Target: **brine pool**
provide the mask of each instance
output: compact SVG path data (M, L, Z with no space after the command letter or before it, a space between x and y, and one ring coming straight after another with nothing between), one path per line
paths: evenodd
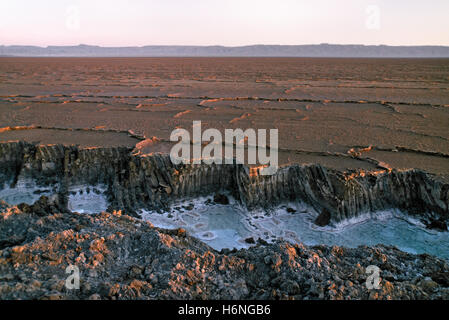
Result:
M141 211L142 219L149 221L157 227L172 229L181 227L185 229L193 236L203 241L215 249L220 250L224 248L247 248L251 246L245 239L252 238L257 241L258 237L270 243L280 238L295 243L301 242L307 245L335 245L349 247L364 245L372 246L378 244L392 245L403 251L416 254L427 253L449 260L449 232L441 232L426 229L423 224L396 210L390 210L368 214L331 227L318 227L313 222L319 214L312 208L302 203L292 203L270 211L249 212L230 197L230 205L221 205L213 203L210 198L200 198L195 200L183 201L173 204L167 212ZM105 194L106 186L72 186L69 191L69 210L87 214L105 211L108 205ZM23 202L31 204L38 200L40 196L54 194L57 190L41 189L34 185L32 181L19 181L15 188L4 186L0 191L0 198L13 205ZM297 211L293 213L286 208L291 208Z
M318 227L313 222L318 214L315 210L302 203L298 203L282 206L270 212L255 212L249 213L232 200L230 205L205 204L205 198L173 205L170 211L161 213L146 211L142 211L142 219L152 222L155 226L169 229L183 227L193 236L203 241L215 249L220 250L224 248L247 248L252 246L244 240L252 237L255 241L259 238L269 242L282 238L293 243L301 242L307 245L316 245L320 244L344 246L354 248L361 245L366 245L370 246L379 244L392 245L403 251L416 254L427 253L449 260L449 232L442 232L426 229L422 223L409 217L398 210L390 210L363 215L359 217L331 227ZM295 213L287 212L288 207L295 209Z

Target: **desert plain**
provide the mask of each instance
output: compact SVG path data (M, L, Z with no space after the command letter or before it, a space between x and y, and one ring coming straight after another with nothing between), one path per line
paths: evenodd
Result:
M168 138L175 128L191 129L193 120L202 120L202 129L279 129L279 161L281 165L315 163L344 172L418 168L444 180L449 178L449 59L245 58L24 58L0 57L0 142L22 140L38 144L55 144L78 145L82 147L137 146L136 153L169 152L172 145Z
M1 57L0 62L0 238L0 299L417 299L449 299L448 229L449 171L449 59L216 58L33 58ZM169 138L174 128L192 129L193 121L200 121L204 129L278 129L280 171L271 177L254 176L245 166L174 166L167 156L174 144ZM80 268L81 286L74 290L66 287L66 268L76 265ZM367 270L374 266L382 271L378 289L367 287Z

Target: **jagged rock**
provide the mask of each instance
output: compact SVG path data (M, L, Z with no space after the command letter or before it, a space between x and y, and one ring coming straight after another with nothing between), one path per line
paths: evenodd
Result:
M449 273L447 272L436 272L432 274L431 275L432 280L441 285L444 287L448 288L449 286Z
M222 194L215 194L214 197L214 202L218 204L227 205L229 204L229 200L227 196Z
M32 212L36 214L41 216L53 213L66 211L66 209L60 205L58 200L59 199L55 198L51 200L46 196L41 196L38 201L36 201L33 205L29 205L25 203L18 204L18 208L24 212Z
M181 237L186 237L187 235L187 231L183 228L178 228L177 231L177 236L183 238Z
M448 228L446 222L441 219L439 220L431 220L431 221L427 226L428 229L434 229L440 231L448 231Z
M0 250L5 248L14 246L18 245L24 241L26 239L25 236L21 235L14 235L5 239L0 239Z
M314 222L316 225L321 226L321 227L326 226L330 223L331 219L331 215L329 211L325 208L323 208L321 213L316 219Z
M20 181L31 180L35 182L39 190L55 189L58 196L58 208L62 211L67 210L67 200L71 186L88 186L105 185L109 204L108 211L123 210L128 214L135 216L138 209L146 209L157 210L166 208L175 200L217 194L214 198L218 203L227 204L229 199L220 192L225 191L231 193L244 205L250 209L272 207L292 201L302 201L319 210L326 207L330 214L330 222L337 222L369 212L397 208L415 215L425 221L437 220L442 230L449 217L449 184L435 179L431 176L419 170L367 172L347 174L327 169L319 165L293 165L279 169L273 176L250 175L248 168L240 164L226 165L203 165L172 164L169 155L157 154L143 156L132 154L130 148L123 147L84 149L59 145L38 146L24 142L0 143L0 185L8 185L13 187Z
M425 291L429 293L433 292L437 290L439 286L438 285L436 282L429 278L430 279L424 279L419 282L419 287L420 285L423 289Z
M437 272L432 274L431 273L431 278L437 283L443 286L444 287L449 287L449 273Z
M143 270L140 266L136 265L134 265L129 268L128 277L132 279L135 278L139 278L142 274Z
M250 244L254 244L256 243L253 237L249 237L244 240L246 244L247 243Z
M32 227L38 233L33 237L27 236L23 243L0 251L0 299L243 299L403 299L409 297L416 299L449 299L449 290L441 278L449 273L449 264L444 260L428 255L415 255L402 252L394 247L385 246L350 248L329 247L324 245L312 247L280 241L272 244L254 246L249 249L216 251L202 242L179 230L167 230L156 228L149 223L116 212L112 213L105 212L91 215L68 213L40 216L33 212L25 213L16 208L14 214L0 212L0 234L22 233L24 229ZM368 290L365 284L367 267L372 264L384 268L386 256L390 265L387 280L382 277L379 290ZM68 265L77 265L80 270L80 290L65 288L66 275L65 270ZM80 233L74 230L78 223L84 226ZM2 253L6 250L10 251L9 256ZM433 275L427 278L422 274Z

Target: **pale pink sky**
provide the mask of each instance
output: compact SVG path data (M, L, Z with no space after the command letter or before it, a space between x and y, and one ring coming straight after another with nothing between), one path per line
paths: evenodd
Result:
M38 1L20 0L0 0L0 45L69 45L86 44L108 46L177 45L222 45L233 46L255 44L311 44L324 43L357 44L420 45L449 45L449 0L443 0L291 0L189 0L127 0L42 0Z

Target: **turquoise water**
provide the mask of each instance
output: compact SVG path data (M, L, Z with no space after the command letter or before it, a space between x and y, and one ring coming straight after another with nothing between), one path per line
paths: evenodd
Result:
M439 232L426 229L416 221L411 220L404 214L395 210L374 213L343 224L330 227L320 228L312 223L318 214L311 208L299 203L289 205L297 210L296 214L287 213L285 206L270 212L248 212L231 199L231 204L226 206L220 205L205 205L205 198L189 201L179 202L168 212L161 213L142 211L142 218L150 221L156 226L167 228L174 228L183 227L193 236L203 241L218 250L225 248L246 248L251 245L244 240L251 237L255 239L261 238L269 242L278 239L283 239L293 243L301 242L307 245L316 245L320 244L350 247L381 244L392 245L403 251L411 253L428 253L449 260L449 232ZM77 188L72 188L69 198L69 208L74 211L89 213L99 212L106 209L107 203L102 193L103 189L99 185L97 193L87 192L85 186ZM29 181L20 181L15 189L5 187L0 190L0 198L11 204L25 202L30 204L39 199L40 195L51 195L52 190L40 190Z
M344 246L353 248L362 245L373 245L382 244L395 246L402 251L415 254L428 253L449 260L449 232L440 232L425 229L419 222L411 219L401 212L394 210L385 211L363 216L357 220L349 221L344 224L322 228L312 224L317 214L312 209L300 204L296 206L297 210L295 214L287 213L285 209L280 208L267 214L266 212L246 212L236 204L227 206L219 205L206 206L200 201L195 201L195 207L191 210L185 210L181 212L174 211L162 214L147 212L143 217L157 226L168 228L183 227L193 236L198 238L218 250L225 248L243 248L251 246L243 240L249 237L261 238L269 242L281 238L293 243L301 242L307 245L316 245L320 244ZM173 218L168 218L169 213ZM194 217L190 216L192 212Z
M378 244L392 245L403 251L416 254L425 253L431 254L449 260L449 233L430 230L406 220L408 219L397 214L384 218L378 219L372 218L364 222L353 225L349 225L335 230L336 231L310 228L310 222L307 217L289 217L285 216L280 219L288 225L290 229L296 232L300 240L308 245L326 244L331 245L336 245L354 248L361 245L366 245L370 246Z

